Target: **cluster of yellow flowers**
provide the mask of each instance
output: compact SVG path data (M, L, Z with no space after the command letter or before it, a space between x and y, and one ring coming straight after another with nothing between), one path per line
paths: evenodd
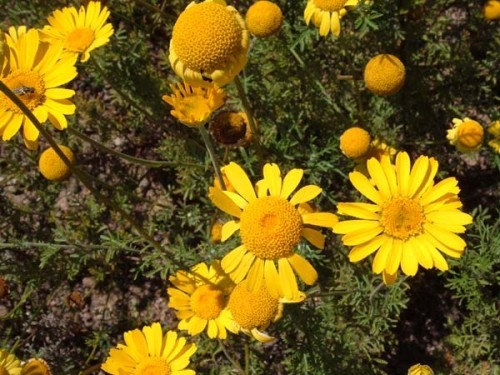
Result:
M14 355L3 349L0 349L0 375L52 375L50 367L43 359L39 358L32 358L24 362L22 362Z
M75 94L74 90L61 87L77 77L76 64L78 57L82 63L89 59L91 51L109 42L113 29L111 23L106 23L111 12L98 1L90 1L87 6L79 9L68 7L56 10L47 18L48 24L39 29L24 26L10 27L7 33L0 32L0 82L23 103L40 124L48 121L58 130L65 130L68 125L66 116L73 114L77 108L71 99ZM0 93L0 135L4 141L8 141L21 131L26 147L31 150L38 150L39 129L32 121L29 115L15 104L2 89ZM67 178L70 174L68 165L59 157L54 149L50 148L41 155L39 164L42 175L50 180L61 180ZM75 160L73 154L69 148L59 146L71 163Z

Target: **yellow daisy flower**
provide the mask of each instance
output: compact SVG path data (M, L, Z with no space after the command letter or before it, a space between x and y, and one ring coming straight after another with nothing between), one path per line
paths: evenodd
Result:
M185 82L183 83L177 83L177 86L170 84L173 94L169 96L165 95L161 98L173 107L171 114L187 127L199 127L204 125L209 119L212 113L224 105L226 96L223 90L214 85L206 87L194 87Z
M228 308L232 315L236 329L236 333L240 331L248 335L261 342L270 342L275 339L263 332L270 324L280 319L282 315L283 306L279 299L271 295L265 285L262 283L259 288L253 291L249 291L248 286L248 280L244 280L236 286L229 297ZM306 296L299 292L299 300L290 302L301 302Z
M432 369L429 366L425 365L418 364L411 366L409 370L408 371L408 375L433 375L434 373Z
M484 129L479 123L466 117L463 120L456 118L452 120L454 128L447 130L447 138L450 142L450 144L455 146L460 152L468 153L477 151L481 148L484 136Z
M118 344L116 348L112 348L106 361L102 364L101 369L107 373L114 375L148 375L152 374L165 375L195 375L195 371L184 368L189 365L190 357L196 352L197 348L194 343L187 344L185 337L179 337L175 331L169 331L163 335L162 329L159 323L153 323L152 325L143 327L142 330L137 329L125 332L124 335L125 344Z
M190 335L197 335L206 329L207 333L210 338L216 338L225 339L227 335L226 329L231 329L233 324L230 314L226 308L229 296L234 286L233 282L222 270L218 261L214 261L209 267L203 262L191 268L191 271L178 271L175 276L170 276L169 280L176 288L168 288L167 292L170 297L168 306L176 310L176 316L181 320L177 327L181 330L187 330Z
M43 151L39 159L39 168L42 175L47 179L53 181L62 181L67 179L71 175L71 171L69 167L63 161L52 147L51 147ZM58 145L62 152L69 160L74 165L75 158L74 154L72 150L66 146Z
M369 133L365 130L359 127L351 127L345 131L340 137L340 148L343 153L349 158L358 159L364 156L368 151L370 147L371 138Z
M390 54L379 54L369 60L364 69L364 79L366 87L370 92L380 96L387 96L395 94L403 87L406 75L405 67L401 60L395 56Z
M500 20L500 1L496 0L489 0L484 4L483 9L483 14L485 18L486 19L492 21Z
M21 375L21 368L20 361L16 357L16 356L3 349L0 349L0 375Z
M224 0L206 0L201 3L191 2L178 18L174 26L170 43L169 60L175 73L185 81L200 86L207 86L214 83L221 87L232 81L237 74L243 69L247 61L247 53L249 46L249 34L244 20L235 8L231 6L227 6Z
M265 1L257 1L250 6L246 14L246 24L251 34L259 38L266 37L276 34L280 29L283 22L283 15L279 6L273 2L263 0Z
M22 368L21 375L52 375L52 373L50 367L47 362L40 358L31 358L24 364Z
M294 251L302 236L317 248L323 249L325 237L317 230L310 227L315 226L332 228L338 218L332 213L300 211L298 206L318 196L323 189L313 184L303 187L290 197L301 181L303 174L302 169L293 169L282 179L279 167L275 164L266 164L263 169L264 179L258 182L255 189L243 169L237 164L233 162L225 167L225 174L236 192L224 191L214 187L210 188L209 197L218 208L236 218L224 224L222 231L222 242L239 230L242 244L227 254L222 260L221 266L237 284L247 278L250 291L258 290L263 282L275 298L283 297L289 300L298 300L299 292L294 272L308 285L312 285L317 279L317 272L307 260ZM274 263L278 262L278 270Z
M319 28L320 34L322 36L327 36L330 32L336 36L340 35L341 26L340 25L340 19L347 14L347 11L351 8L356 6L359 2L359 0L308 0L304 13L304 18L307 25L312 21L315 27Z
M41 39L48 42L59 41L63 42L65 53L76 56L80 55L80 61L85 62L89 59L91 51L108 43L114 31L111 23L106 23L110 13L106 6L102 7L100 1L90 1L85 9L83 5L78 10L74 7L65 7L60 10L55 10L47 19L50 25L46 25L41 31Z
M494 149L497 153L500 153L500 121L493 121L495 122L491 123L487 130L489 134L490 134L494 137L488 143L488 145Z
M354 246L349 255L350 262L357 262L376 252L372 265L373 273L383 273L384 282L389 285L395 281L400 267L404 274L411 276L416 274L419 265L427 269L434 267L444 272L448 269L448 265L441 252L453 258L460 258L467 243L456 233L463 233L466 225L472 222L471 216L458 210L462 205L458 197L459 189L455 178L450 177L434 185L434 178L438 169L438 162L433 158L420 156L412 168L407 152L399 152L396 157L396 161L393 165L388 158L383 158L380 162L374 158L367 161L368 172L374 184L364 175L356 171L349 174L349 178L354 187L373 203L338 203L338 214L355 217L357 219L342 221L333 226L334 233L343 234L342 241L346 246Z
M41 124L48 120L59 130L67 128L66 115L73 114L76 107L69 99L75 94L74 90L59 87L77 77L74 58L61 58L62 44L48 44L40 41L39 32L35 29L26 30L26 27L22 26L17 29L11 27L7 36L7 42L10 48L10 67L8 71L3 70L0 80L16 94L33 113ZM38 147L39 132L23 112L4 94L0 93L0 134L4 141L10 140L22 127L24 141L27 147L33 150Z
M226 146L246 146L252 141L253 136L246 113L242 112L221 112L214 116L214 117L210 124L209 130L216 141L220 144Z

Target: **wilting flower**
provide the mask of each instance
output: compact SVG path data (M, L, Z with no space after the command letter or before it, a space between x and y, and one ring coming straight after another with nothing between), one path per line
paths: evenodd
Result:
M276 34L280 29L283 22L283 15L279 6L271 1L257 1L250 6L246 14L246 25L251 34L259 38L266 37Z
M91 51L108 43L114 31L111 23L106 23L110 13L106 6L102 7L100 1L90 1L85 9L83 5L78 10L74 7L65 7L60 10L56 10L47 18L50 25L46 25L41 31L41 39L50 42L59 41L63 42L65 53L76 56L80 55L80 61L85 62L89 59Z
M253 136L247 115L243 112L221 112L216 114L210 124L210 131L217 142L225 146L246 146L252 141Z
M433 375L434 373L432 369L429 366L425 365L418 364L411 366L409 370L408 371L408 375Z
M184 368L189 365L190 357L196 352L197 348L194 343L187 344L185 337L179 337L175 331L169 331L163 335L162 329L159 323L153 323L152 325L143 327L142 330L137 329L125 332L124 335L125 344L118 344L116 348L112 348L106 361L102 364L101 369L106 372L113 375L150 375L154 374L183 375L195 375L195 371Z
M460 152L468 153L478 151L481 147L484 136L484 129L479 123L466 117L462 120L457 118L453 119L453 128L448 130L447 131L447 138L450 142L450 144L455 146Z
M341 28L340 23L340 19L347 14L347 11L351 8L356 6L359 2L359 0L308 0L304 13L304 18L307 25L312 21L315 27L319 28L320 34L322 36L327 36L331 31L333 35L339 36Z
M331 213L316 212L300 209L302 205L318 196L322 190L319 186L311 185L303 187L291 196L292 192L298 187L303 175L303 169L293 169L282 179L279 167L275 164L266 164L263 169L264 179L258 182L255 189L244 170L237 164L233 162L225 167L225 173L236 192L225 191L214 187L210 188L209 197L218 208L236 218L224 224L222 231L222 241L226 240L239 229L242 244L227 254L221 262L222 267L237 284L248 277L248 286L250 291L258 290L263 282L273 297L278 298L283 297L289 300L298 300L299 292L294 272L308 285L312 285L317 279L317 272L307 260L294 251L302 236L321 250L324 246L325 238L322 233L310 226L318 226L332 228L338 217Z
M252 291L248 290L248 280L244 280L235 287L230 296L228 304L228 308L232 316L236 330L236 333L240 331L262 342L269 342L275 339L263 332L271 323L275 322L281 318L283 309L283 305L281 300L271 295L263 282L259 288ZM288 302L301 302L306 297L301 291L297 296L297 300Z
M62 181L66 179L71 175L71 171L67 164L63 161L52 147L51 147L43 151L39 159L39 168L41 173L46 179L54 181ZM63 154L67 157L71 164L74 164L75 160L74 154L72 150L66 146L62 145L58 145Z
M379 54L369 60L364 70L364 78L365 84L368 90L377 95L384 96L392 95L398 92L404 85L406 73L405 71L405 67L399 58L393 55L387 54Z
M471 216L458 210L462 205L458 197L459 190L457 179L450 177L434 185L434 178L438 170L438 162L433 158L422 156L418 158L412 168L407 152L398 152L394 166L387 157L379 161L374 158L368 160L367 167L371 180L359 172L353 172L349 174L350 181L371 203L338 203L338 214L352 216L354 220L341 221L334 225L333 232L343 234L342 241L347 246L354 246L349 255L350 262L357 262L375 253L372 265L373 273L383 273L384 282L389 285L396 280L399 267L405 275L414 276L420 266L429 269L434 267L445 272L449 266L441 253L458 259L463 253L467 243L456 233L463 233L466 225L472 222Z
M227 335L226 329L231 329L233 325L232 318L226 307L228 302L229 296L234 286L234 284L221 268L218 261L214 261L209 267L204 263L197 264L189 271L178 271L175 276L171 276L169 280L176 288L168 288L167 291L170 297L168 306L176 310L176 315L181 320L178 326L179 330L187 330L190 335L198 335L206 329L207 333L210 338L216 338L225 339Z
M20 361L16 357L16 356L3 349L0 349L0 375L21 375L21 368Z
M206 87L195 87L190 85L186 82L182 83L177 83L177 89L174 85L170 85L173 93L171 96L165 95L161 98L173 107L171 114L179 120L183 124L190 127L196 127L203 126L209 119L212 113L224 105L226 97L224 91L218 87L213 85Z
M21 375L52 375L52 373L49 364L41 358L31 358L23 364L22 368Z
M39 32L35 29L26 30L26 27L22 26L17 29L11 27L7 36L7 42L10 48L11 57L9 71L3 71L0 80L12 90L18 97L33 113L41 124L48 120L59 130L67 128L66 115L73 114L76 107L69 99L75 94L74 90L59 87L77 77L74 57L62 58L62 44L48 44L40 41ZM32 150L38 147L39 131L23 112L4 94L0 92L0 134L4 141L10 140L22 127L24 141L27 147Z
M340 148L343 153L348 157L354 159L358 159L364 156L368 151L370 147L371 138L369 133L366 130L359 127L351 127L345 131L340 137Z
M243 69L247 61L247 53L249 46L249 34L244 20L235 8L227 5L224 0L207 0L201 3L191 2L179 16L174 26L170 43L169 60L175 73L185 81L200 86L207 86L214 83L221 87L232 81L237 74Z

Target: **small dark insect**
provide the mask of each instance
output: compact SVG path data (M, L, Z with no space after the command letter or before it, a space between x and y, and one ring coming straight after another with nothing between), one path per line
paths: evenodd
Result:
M21 96L28 94L33 94L35 91L36 90L32 87L25 86L21 86L16 88L15 88L11 91L15 94Z

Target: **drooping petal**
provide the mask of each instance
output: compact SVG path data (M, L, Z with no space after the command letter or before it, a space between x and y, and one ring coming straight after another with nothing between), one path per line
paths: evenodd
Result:
M317 273L313 266L307 260L298 254L296 253L287 259L299 277L303 280L305 284L309 285L313 285L316 281L318 277Z
M324 249L325 237L320 231L314 229L308 228L303 228L301 233L304 238L313 245L319 249Z

